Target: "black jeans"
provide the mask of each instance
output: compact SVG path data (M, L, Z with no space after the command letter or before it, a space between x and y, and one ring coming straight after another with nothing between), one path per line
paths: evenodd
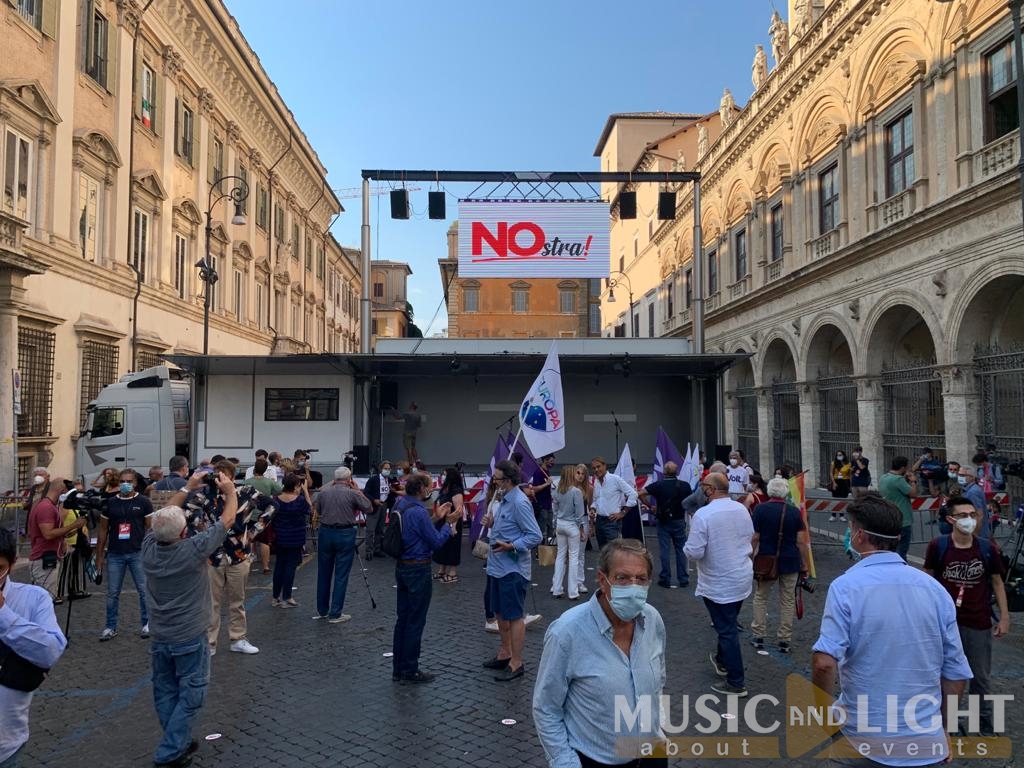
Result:
M418 662L421 651L421 641L432 594L431 565L429 563L420 565L396 565L397 596L397 617L393 638L393 674L404 677L413 676L418 670Z
M668 764L667 758L652 757L640 759L636 759L626 763L613 765L598 762L577 751L580 760L581 768L667 768Z
M296 570L302 559L302 547L288 547L276 546L276 557L272 580L273 586L273 595L274 599L286 600L291 599Z

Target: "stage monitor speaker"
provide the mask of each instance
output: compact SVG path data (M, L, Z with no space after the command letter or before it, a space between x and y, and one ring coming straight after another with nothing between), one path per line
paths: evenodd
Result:
M637 215L637 204L636 193L633 191L626 191L619 194L619 218L623 220L629 220L636 219Z
M389 410L398 408L398 386L396 381L380 381L378 384L379 390L378 401L380 410Z
M390 191L391 219L410 219L408 191L404 189L397 189Z
M369 445L355 445L352 451L355 455L355 460L353 466L353 473L356 475L369 475L370 470L369 457Z
M728 464L729 459L729 455L732 451L732 447L730 443L725 445L717 444L714 450L714 457L715 461L719 461Z
M676 211L676 193L673 191L664 191L659 192L658 203L658 220L674 220Z
M444 220L446 217L446 207L445 192L441 191L430 191L428 194L428 217L432 220Z

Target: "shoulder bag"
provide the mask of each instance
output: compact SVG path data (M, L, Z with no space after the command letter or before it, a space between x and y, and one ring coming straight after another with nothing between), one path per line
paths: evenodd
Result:
M778 579L778 558L781 547L786 510L786 505L783 501L781 505L779 530L776 550L774 555L757 554L754 558L753 565L753 571L754 579L758 581L772 581Z

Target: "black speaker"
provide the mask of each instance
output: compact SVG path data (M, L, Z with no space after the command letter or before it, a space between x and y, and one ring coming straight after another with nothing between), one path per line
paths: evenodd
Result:
M355 460L353 464L353 474L358 475L368 475L370 470L369 459L369 445L355 445L352 450L355 455Z
M729 455L732 451L732 447L730 443L725 445L717 444L714 450L714 459L723 463L728 464L729 460Z
M428 217L432 220L444 220L446 217L446 207L445 192L441 191L430 191L428 194Z
M409 202L407 189L397 189L390 192L391 219L409 219Z
M380 381L378 385L379 389L378 402L380 410L398 409L398 387L397 382L391 381Z
M675 218L676 206L676 193L673 191L660 191L658 201L658 220L671 220Z
M619 194L619 218L625 220L636 219L637 211L637 203L635 191L626 191Z

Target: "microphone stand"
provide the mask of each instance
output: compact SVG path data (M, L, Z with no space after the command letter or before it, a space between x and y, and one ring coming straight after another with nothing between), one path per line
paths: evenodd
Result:
M518 415L514 414L496 426L495 431L500 430L507 425L511 428L517 416Z
M613 410L611 412L615 433L615 461L618 461L619 453L619 436L622 431L620 424Z

